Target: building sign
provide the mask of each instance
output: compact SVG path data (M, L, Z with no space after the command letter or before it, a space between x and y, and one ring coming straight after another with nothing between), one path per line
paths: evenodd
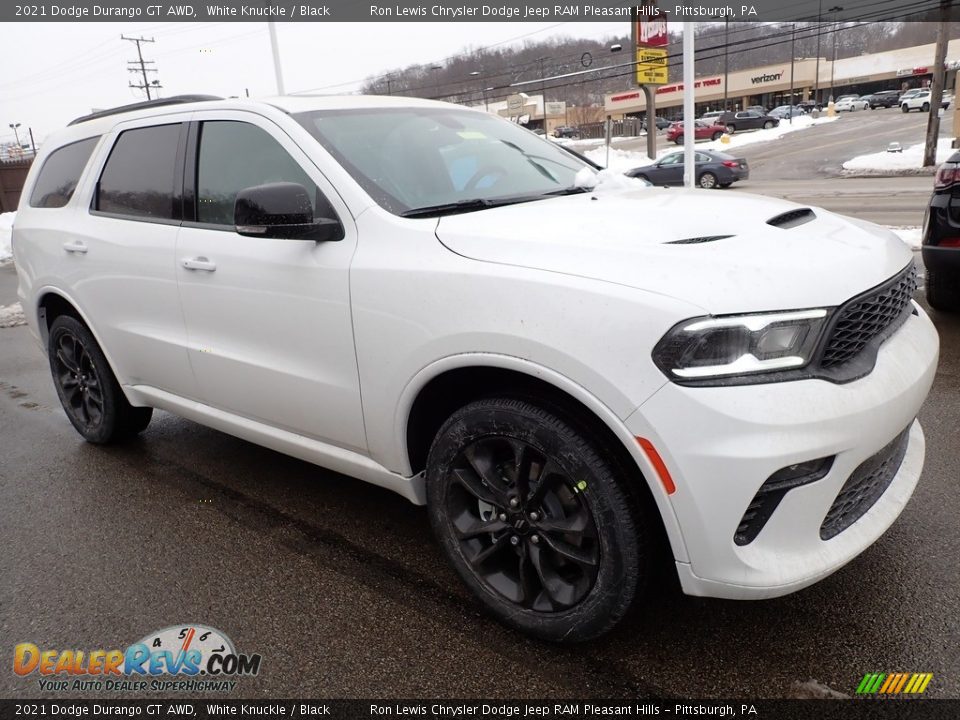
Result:
M507 97L507 108L512 114L521 110L526 105L527 97L523 94L515 94Z
M635 51L636 71L635 80L638 85L661 85L668 82L667 47L669 39L666 13L658 8L655 0L645 0L645 4L637 6L634 11L632 30Z
M695 89L714 87L718 87L722 85L722 78L718 76L719 77L707 78L695 81L694 86ZM682 92L684 88L684 83L679 83L657 88L656 93L658 95L678 92Z
M661 49L638 47L636 56L637 62L637 83L642 84L662 85L668 82L667 49Z
M782 79L785 71L781 71L776 73L764 73L750 78L751 84L755 85L778 81Z
M566 101L550 101L545 103L546 116L563 116L566 112Z
M896 72L897 77L904 77L928 74L930 72L929 68L925 67L918 67L912 68L901 69Z

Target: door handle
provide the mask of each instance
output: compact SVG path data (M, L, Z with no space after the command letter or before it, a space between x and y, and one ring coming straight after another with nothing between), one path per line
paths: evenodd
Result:
M63 249L67 252L73 254L84 254L88 252L88 247L81 242L68 242L63 244Z
M212 272L216 270L216 264L205 257L200 256L195 258L187 258L182 261L182 265L185 269Z

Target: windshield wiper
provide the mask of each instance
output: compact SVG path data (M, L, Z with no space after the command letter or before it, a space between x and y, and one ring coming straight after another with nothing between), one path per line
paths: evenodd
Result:
M544 195L536 194L518 196L486 199L482 198L464 200L416 208L400 213L401 217L413 218L422 217L430 217L461 213L502 206L528 202L540 199Z

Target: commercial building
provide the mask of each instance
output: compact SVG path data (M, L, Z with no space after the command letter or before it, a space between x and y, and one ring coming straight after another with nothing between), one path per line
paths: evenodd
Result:
M826 103L831 93L835 97L845 94L865 94L882 90L901 90L928 85L932 78L935 44L930 44L840 59L835 62L825 59L806 58L729 73L725 93L724 74L696 77L695 90L696 114L722 108L726 93L728 109L742 109L755 104L770 108L781 105L795 103L814 98L815 90L819 87L818 99ZM605 111L613 116L643 114L646 110L644 93L639 89L631 89L605 96ZM684 89L682 81L659 86L657 90L657 113L669 117L678 117L682 112ZM947 88L953 88L960 59L960 40L952 40L947 47Z

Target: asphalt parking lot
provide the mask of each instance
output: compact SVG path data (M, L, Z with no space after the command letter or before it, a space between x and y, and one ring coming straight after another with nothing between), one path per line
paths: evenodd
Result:
M732 697L774 698L799 695L808 680L849 696L866 672L933 672L927 696L960 698L960 635L956 611L960 604L960 442L960 316L932 314L941 338L941 360L935 384L920 417L927 436L927 460L921 483L901 518L876 544L842 570L811 588L781 599L747 603L685 597L666 576L620 629L600 641L576 647L558 647L531 640L487 619L446 565L431 537L426 512L391 493L256 446L164 413L156 413L148 430L131 445L102 448L84 444L60 410L45 360L24 326L0 329L0 528L0 624L7 654L21 641L59 649L122 647L156 629L192 621L224 630L242 651L264 656L260 676L245 679L231 697ZM0 697L43 697L35 679L23 679L0 672ZM12 265L0 266L0 306L14 301L15 277Z

